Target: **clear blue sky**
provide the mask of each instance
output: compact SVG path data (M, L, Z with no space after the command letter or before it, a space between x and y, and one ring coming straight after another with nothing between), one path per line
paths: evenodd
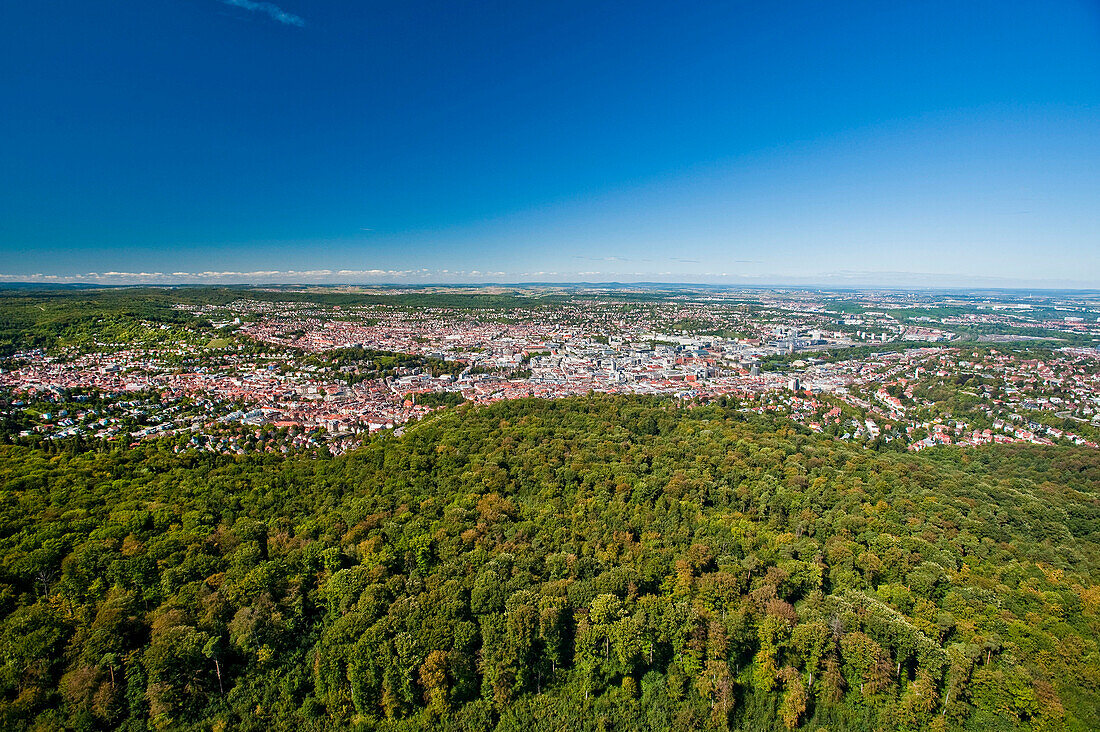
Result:
M1100 286L1100 2L728 2L496 2L329 0L155 0L104 2L5 2L0 10L0 274L9 279L55 277L105 281L170 280L432 281L629 280L899 284L1014 284Z

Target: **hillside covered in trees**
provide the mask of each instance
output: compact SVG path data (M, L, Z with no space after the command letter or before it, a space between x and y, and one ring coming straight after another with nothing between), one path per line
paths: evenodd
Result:
M383 433L344 457L174 453L155 441L137 447L0 444L0 727L7 729L438 729L1075 730L1100 729L1100 457L1088 449L1006 446L969 450L938 448L914 455L860 449L716 405L680 408L673 402L620 396L551 401L523 400L439 412L398 437Z

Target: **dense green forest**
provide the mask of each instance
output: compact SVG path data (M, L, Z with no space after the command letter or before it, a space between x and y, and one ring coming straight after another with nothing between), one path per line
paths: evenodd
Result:
M939 448L912 455L863 450L717 405L688 408L654 399L598 396L557 401L523 400L441 411L397 436L383 433L341 458L174 454L165 446L0 445L0 727L7 729L413 729L528 730L745 729L749 730L1100 729L1100 456L1095 450L1012 445L970 450Z

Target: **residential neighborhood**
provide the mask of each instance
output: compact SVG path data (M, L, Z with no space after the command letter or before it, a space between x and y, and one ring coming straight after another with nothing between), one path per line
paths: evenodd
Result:
M811 293L673 293L643 302L587 291L548 302L537 297L504 307L324 303L310 300L242 298L224 304L175 306L210 333L200 339L191 328L171 330L154 345L108 339L14 353L0 373L9 420L20 423L20 436L100 438L121 441L174 437L178 448L234 453L324 448L337 454L357 445L363 434L396 429L447 404L533 397L551 399L593 392L664 395L686 405L733 399L743 411L783 415L804 428L844 439L919 450L943 444L972 445L1009 442L1096 444L1100 430L1100 350L1081 341L1097 330L1096 317L1078 315L1052 321L1048 311L1089 312L1087 307L971 301L964 316L958 303L911 303L901 294L813 297ZM1053 334L1010 341L995 331L967 338L959 323L992 326L1009 322ZM1059 333L1083 345L1066 345ZM80 408L91 399L103 407Z

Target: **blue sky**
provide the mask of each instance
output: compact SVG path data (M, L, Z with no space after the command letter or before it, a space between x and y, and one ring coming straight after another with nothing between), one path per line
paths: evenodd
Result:
M0 63L5 70L0 137L0 277L11 280L420 282L589 280L918 285L1100 286L1100 4L1093 2L598 2L434 2L187 0L96 2L7 3L0 11Z

